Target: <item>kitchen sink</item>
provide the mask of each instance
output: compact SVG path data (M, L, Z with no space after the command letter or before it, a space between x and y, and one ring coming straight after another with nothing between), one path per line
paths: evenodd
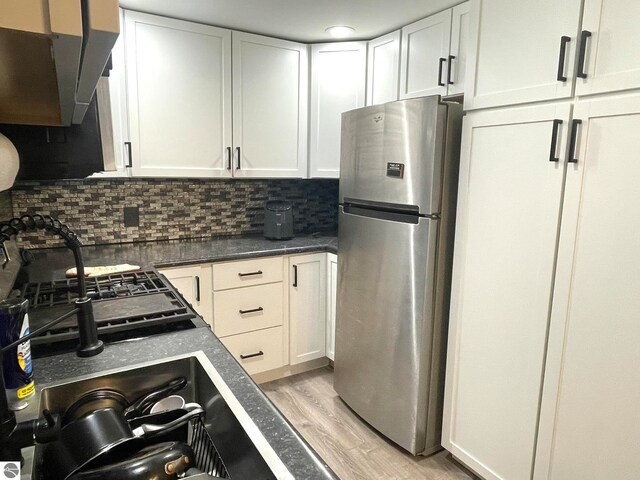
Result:
M175 357L159 363L146 363L101 373L95 376L74 379L46 387L41 391L38 410L48 409L52 412L61 414L83 394L97 389L106 388L118 390L130 400L135 399L158 386L180 376L188 379L187 386L178 393L187 401L201 404L206 413L205 427L217 449L232 479L252 479L293 478L277 455L237 400L213 366L202 352L196 352L185 356ZM43 459L44 446L39 445L34 449L32 479L39 480L47 469Z

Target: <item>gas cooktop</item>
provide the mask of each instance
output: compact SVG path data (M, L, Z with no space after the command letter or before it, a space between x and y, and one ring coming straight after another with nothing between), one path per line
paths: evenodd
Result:
M100 340L109 343L206 325L163 276L152 270L129 273L106 275L87 279L87 295L93 299L94 314ZM29 322L32 331L40 327L74 308L73 302L78 298L78 286L76 278L40 283L28 283L23 290L23 297L29 300ZM39 356L75 349L78 336L76 316L72 316L31 341L34 356Z

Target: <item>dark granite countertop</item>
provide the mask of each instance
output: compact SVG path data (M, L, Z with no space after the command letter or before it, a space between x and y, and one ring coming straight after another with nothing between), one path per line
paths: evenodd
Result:
M294 477L302 479L337 479L328 467L308 445L208 328L203 327L107 345L104 352L93 358L79 358L73 353L34 359L34 373L38 392L46 385L77 377L199 351L203 351L279 457ZM337 253L337 237L329 235L298 237L288 241L272 241L256 236L245 236L200 240L162 242L83 247L83 255L87 266L127 263L139 265L143 268L178 266L264 256L272 256L326 251ZM32 250L33 262L28 269L29 281L47 281L64 277L65 270L74 265L71 252L63 248ZM22 415L37 415L35 401Z
M197 240L190 240L91 246L83 247L83 255L86 266L108 265L125 263L140 265L142 269L171 267L256 257L285 255L326 251L337 253L337 239L335 235L323 234L318 236L302 236L284 241L267 240L260 236L238 236ZM34 258L32 266L27 269L29 273L29 281L34 282L48 281L64 277L64 272L69 268L74 266L73 256L70 250L62 248L30 250Z

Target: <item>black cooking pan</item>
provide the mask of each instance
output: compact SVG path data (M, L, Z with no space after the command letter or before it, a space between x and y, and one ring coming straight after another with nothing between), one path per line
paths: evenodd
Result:
M92 391L87 393L74 402L65 412L62 419L63 426L93 411L108 408L112 408L117 411L124 412L125 418L129 419L147 413L156 402L165 397L181 390L186 386L187 382L186 378L182 377L178 377L165 384L155 388L130 404L127 399L123 394L115 390L109 389L101 389Z
M166 442L143 448L133 455L115 463L103 462L102 466L89 466L81 471L72 475L68 480L171 480L175 479L193 464L195 457L193 450L183 442Z
M183 416L164 424L144 424L136 428L132 428L122 413L112 408L97 410L71 422L62 428L59 440L47 445L44 454L46 471L55 472L49 479L67 479L71 475L90 465L101 461L101 457L108 454L114 459L119 453L121 458L126 458L127 454L144 447L144 439L169 432L178 428L195 418L204 416L204 410L195 404Z

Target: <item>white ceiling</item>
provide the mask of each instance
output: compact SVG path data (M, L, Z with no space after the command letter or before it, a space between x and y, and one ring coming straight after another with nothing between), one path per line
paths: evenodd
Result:
M310 43L315 42L336 41L325 32L326 27L334 25L347 25L357 29L352 39L371 39L459 3L462 0L120 0L121 7L234 29Z

